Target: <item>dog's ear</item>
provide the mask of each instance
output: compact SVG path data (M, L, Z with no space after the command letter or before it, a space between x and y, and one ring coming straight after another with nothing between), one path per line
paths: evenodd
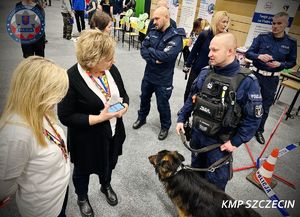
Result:
M179 153L176 151L175 152L176 154L181 161L181 162L185 161L185 160L184 156Z

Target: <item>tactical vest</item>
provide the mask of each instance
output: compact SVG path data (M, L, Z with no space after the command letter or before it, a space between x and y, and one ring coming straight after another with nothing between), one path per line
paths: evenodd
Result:
M193 115L193 127L201 130L205 135L212 136L217 136L224 142L228 140L234 134L238 124L242 115L241 108L236 102L236 91L240 84L243 79L251 73L251 71L245 68L241 67L239 73L232 77L226 76L221 75L214 72L214 70L210 70L205 80L200 92L196 94L196 101L194 106Z

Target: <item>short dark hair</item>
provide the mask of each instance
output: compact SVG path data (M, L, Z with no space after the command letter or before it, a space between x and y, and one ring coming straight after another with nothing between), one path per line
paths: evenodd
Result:
M102 31L105 29L112 20L110 16L106 13L104 12L96 11L93 15L90 22L90 27L93 29L97 28Z
M289 18L289 17L288 13L284 12L280 12L274 15L275 18L282 17L287 17L288 20Z

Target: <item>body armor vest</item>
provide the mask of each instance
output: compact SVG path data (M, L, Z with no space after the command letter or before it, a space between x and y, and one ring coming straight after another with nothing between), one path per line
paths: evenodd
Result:
M212 136L217 136L224 142L228 140L235 131L242 115L241 108L236 102L236 91L239 86L241 82L245 77L251 73L250 70L241 67L240 72L235 75L231 77L218 74L211 70L208 73L201 90L196 96L196 102L194 106L193 117L193 127L200 129L205 135Z

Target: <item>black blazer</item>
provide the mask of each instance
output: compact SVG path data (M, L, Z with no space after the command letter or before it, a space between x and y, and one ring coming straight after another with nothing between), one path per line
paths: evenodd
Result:
M118 156L122 154L122 148L126 135L122 118L117 118L116 128L114 137L113 138L109 120L92 126L89 125L89 115L98 115L100 111L104 108L104 105L100 98L89 88L79 72L76 64L68 70L69 84L69 89L67 94L63 100L58 105L58 115L59 119L63 125L67 126L68 130L67 136L68 140L67 143L71 156L71 160L75 165L75 166L88 173L104 174L109 170L113 170L117 162ZM118 88L120 95L123 99L123 102L129 104L129 98L127 94L120 74L116 66L114 65L109 70Z

